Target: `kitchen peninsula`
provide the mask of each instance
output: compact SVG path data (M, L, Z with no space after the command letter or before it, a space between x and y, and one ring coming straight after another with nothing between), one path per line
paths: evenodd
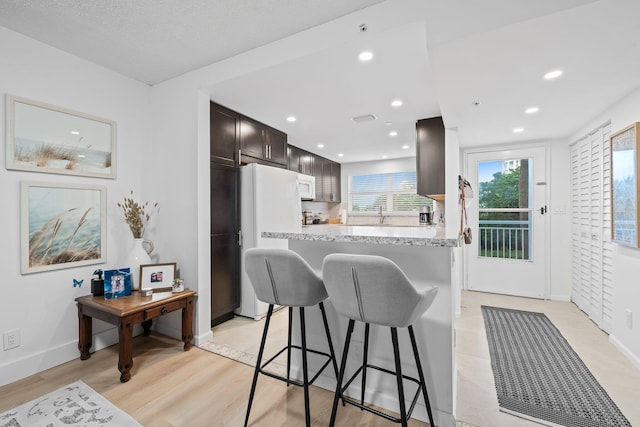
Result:
M416 227L315 225L304 227L298 232L263 232L261 237L288 240L288 247L302 256L314 269L321 270L324 257L331 253L367 254L383 256L392 260L401 268L416 287L438 286L438 295L428 310L414 325L435 422L439 427L455 427L455 386L454 321L456 310L456 297L454 252L459 245L458 237L447 237L446 229L441 226L422 226ZM396 381L394 377L370 370L368 374L364 400L397 413L398 409ZM393 367L393 355L390 337L386 328L378 329L372 324L369 346L369 363ZM337 356L342 352L348 321L337 314L330 301L325 301L328 319ZM325 348L326 342L319 310L309 310L307 325L307 339L309 348ZM362 360L363 346L363 331L356 326L352 340L347 371L353 373ZM408 335L401 332L399 336L403 366L403 374L415 377L417 373ZM330 390L335 390L336 380L330 370L326 370L315 383ZM427 420L426 410L420 398L413 416L423 421ZM353 396L360 396L359 381L355 381L348 391ZM299 367L299 360L291 360L294 373ZM411 385L406 385L408 396L412 391ZM299 330L299 325L295 325L293 331ZM315 369L312 363L309 370Z

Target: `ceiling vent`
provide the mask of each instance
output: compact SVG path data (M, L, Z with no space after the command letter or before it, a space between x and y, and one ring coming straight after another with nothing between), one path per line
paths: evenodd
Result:
M361 123L365 122L372 121L376 120L378 118L373 114L367 114L369 115L365 115L353 117L350 119L356 123Z

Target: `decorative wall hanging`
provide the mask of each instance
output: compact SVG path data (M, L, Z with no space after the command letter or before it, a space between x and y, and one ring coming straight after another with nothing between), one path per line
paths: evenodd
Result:
M6 94L6 169L95 177L116 179L116 122L59 107Z
M21 191L21 273L25 274L106 262L106 189L102 187L81 185L67 185L48 183L22 182Z
M610 137L611 151L611 171L612 240L617 243L636 248L640 247L638 239L638 220L639 216L638 205L640 187L638 181L638 167L640 156L638 149L638 134L640 130L640 121L615 133Z

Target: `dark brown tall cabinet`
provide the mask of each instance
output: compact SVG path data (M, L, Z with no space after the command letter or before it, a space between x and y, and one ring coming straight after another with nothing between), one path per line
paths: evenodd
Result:
M240 262L241 250L239 242L240 222L240 168L242 164L259 163L275 167L286 168L288 159L287 134L218 104L210 102L210 124L211 230L211 321L212 327L233 317L235 309L240 306L241 285Z
M213 326L232 318L234 310L240 306L240 248L238 238L240 227L240 196L238 139L240 127L240 114L211 102L210 109L210 158L211 240L211 325Z

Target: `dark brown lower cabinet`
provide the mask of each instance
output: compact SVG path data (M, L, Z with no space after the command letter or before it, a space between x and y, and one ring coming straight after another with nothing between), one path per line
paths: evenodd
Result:
M238 243L239 219L239 169L233 165L210 162L211 192L211 326L215 326L233 317L235 309L239 307L240 301L240 248Z

